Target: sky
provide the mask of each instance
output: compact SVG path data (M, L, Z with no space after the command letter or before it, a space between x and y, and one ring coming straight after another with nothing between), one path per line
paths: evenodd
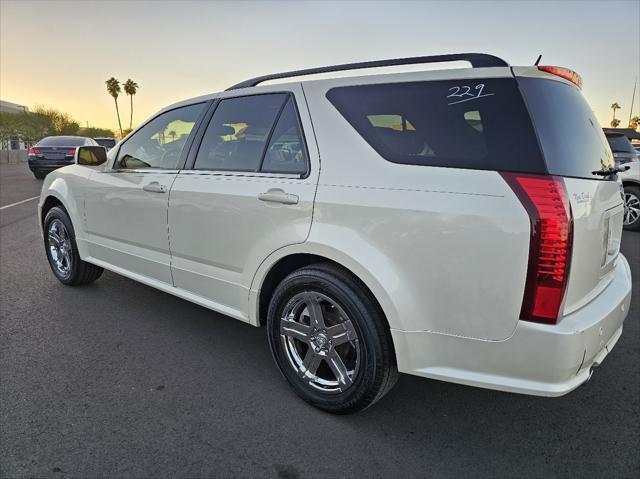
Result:
M616 113L625 127L628 121L634 82L640 71L640 0L620 1L500 1L494 2L472 1L287 2L139 1L58 1L0 0L0 99L33 107L38 104L56 107L71 114L80 124L115 129L117 122L113 100L107 93L104 81L113 75L123 82L132 77L141 87L134 99L134 126L161 108L176 101L221 90L247 78L275 72L348 62L459 52L482 52L498 55L512 65L531 65L540 53L544 64L564 66L577 71L584 79L583 91L603 126L611 120L611 103L618 102L623 108ZM123 128L129 124L129 98L123 94L119 99ZM634 115L640 115L640 84L634 102Z

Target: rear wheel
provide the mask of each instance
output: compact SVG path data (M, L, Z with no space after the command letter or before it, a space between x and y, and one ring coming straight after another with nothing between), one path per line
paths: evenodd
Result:
M101 276L103 269L80 259L78 252L73 226L67 212L61 207L52 207L46 215L43 226L45 247L47 256L51 269L59 281L66 285L79 285L93 282Z
M634 186L626 186L624 189L624 196L625 200L624 205L624 229L629 230L636 231L640 230L640 187Z
M41 170L36 169L36 170L33 171L34 177L37 179L44 179L46 175L46 173Z
M326 411L339 414L351 413L367 408L383 397L396 382L398 375L389 328L379 307L366 288L351 274L338 267L328 264L317 264L295 271L284 279L276 289L270 303L267 320L270 347L275 360L285 378L300 397L315 406Z

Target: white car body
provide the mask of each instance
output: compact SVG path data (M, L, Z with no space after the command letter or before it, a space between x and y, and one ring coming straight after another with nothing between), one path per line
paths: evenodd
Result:
M251 94L288 91L294 96L308 151L310 171L306 177L262 173L183 170L113 170L121 142L109 152L109 162L93 167L74 165L53 172L45 179L39 204L40 213L54 202L63 204L72 220L81 259L255 326L265 319L261 292L275 266L296 255L312 255L338 263L358 277L377 299L389 324L399 372L499 390L545 396L563 395L587 380L593 367L599 365L620 337L631 299L630 268L620 250L622 204L618 183L565 177L574 222L573 255L561 320L552 325L519 320L529 256L530 218L522 204L498 172L397 164L383 159L361 138L325 96L331 88L350 85L460 79L513 77L510 67L457 69L293 82L233 90L186 101L166 108ZM295 195L296 205L258 201L259 194L267 193ZM517 75L570 83L527 66L512 70ZM143 190L154 181L167 188L166 195ZM612 223L604 247L602 231L604 220Z

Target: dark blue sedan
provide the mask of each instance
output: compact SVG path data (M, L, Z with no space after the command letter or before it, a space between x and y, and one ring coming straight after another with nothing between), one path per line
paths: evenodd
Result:
M37 179L43 179L47 173L56 169L73 163L76 147L83 146L98 146L97 142L91 138L76 136L51 136L41 140L35 145L29 149L27 158L29 167Z

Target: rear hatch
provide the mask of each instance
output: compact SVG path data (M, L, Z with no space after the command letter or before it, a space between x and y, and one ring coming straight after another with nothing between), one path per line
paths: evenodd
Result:
M582 307L599 294L611 282L614 265L619 251L622 231L623 207L620 184L616 176L598 176L592 172L605 170L615 165L614 158L606 138L591 109L577 86L554 75L543 73L534 68L513 69L532 118L548 173L562 178L567 192L573 221L571 258L563 312L567 314Z

